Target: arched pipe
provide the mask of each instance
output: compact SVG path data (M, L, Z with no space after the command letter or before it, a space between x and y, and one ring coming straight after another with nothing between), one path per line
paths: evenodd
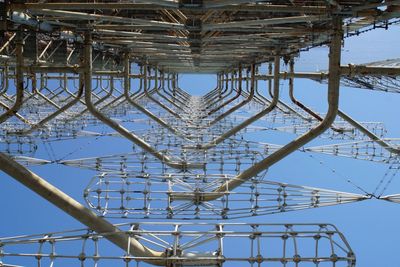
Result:
M139 110L154 121L176 135L182 138L186 139L184 135L166 122L153 113L134 101L129 93L131 83L130 82L130 76L129 78L130 70L130 66L129 55L127 52L124 57L124 94L128 102L137 109Z
M333 32L330 45L329 60L328 101L328 110L325 117L321 123L296 139L287 144L270 155L244 171L234 178L226 182L212 192L212 194L205 194L202 196L195 196L202 201L210 201L218 199L225 194L229 194L230 191L257 175L261 172L275 164L287 156L300 148L317 137L330 128L334 121L338 113L339 99L340 75L340 67L341 43L343 35L342 26L342 20L338 17L334 17L332 22L333 24ZM279 92L279 57L275 56L274 85L274 98L273 102L277 103L277 95Z
M180 105L181 109L189 108L188 103L188 96L184 95L178 90L171 90L171 87L172 79L169 79L169 75L167 75L164 73L160 73L161 79L161 85L160 89L158 93L159 94L164 98L168 99L172 99L172 101L175 105L175 101L176 102ZM168 85L166 87L165 83L166 84ZM160 93L163 92L164 94Z
M334 17L332 22L333 30L329 54L329 69L328 92L328 110L325 117L321 123L306 133L282 147L267 157L246 170L235 177L235 179L228 181L215 190L213 195L205 196L204 201L208 201L217 199L226 192L235 188L281 160L317 137L331 127L338 113L339 99L340 75L341 42L343 37L342 24L342 20L338 17ZM275 76L274 83L279 85L279 72L276 68L278 64L275 63ZM276 97L277 92L274 92L274 97ZM273 91L277 91L275 87Z
M163 109L175 117L182 120L182 117L176 112L153 97L151 92L149 92L148 87L150 85L149 81L148 76L147 66L144 66L144 74L143 72L144 78L144 92L146 97L148 98ZM158 90L158 84L157 69L155 72L155 81L154 88L152 89Z
M293 75L290 75L289 80L289 95L292 102L297 106L303 110L314 118L321 122L323 119L322 117L311 109L295 98L294 93L294 79ZM329 127L334 131L340 133L344 133L345 129L334 127L336 126L332 125ZM294 61L290 60L289 64L289 68L290 74L294 74Z
M239 83L238 84L236 91L236 94L231 98L213 109L206 114L208 115L202 118L206 118L212 115L220 110L226 106L227 106L237 99L241 96L242 96L242 82L243 84L242 75L242 68L243 67L239 66L238 71L238 79L235 81ZM234 82L232 75L232 87Z
M400 153L400 149L393 146L380 138L368 129L358 122L356 121L343 111L338 108L338 116L340 117L354 127L367 136L372 140L381 146L386 150L391 153L398 154ZM289 79L289 94L292 101L294 103L301 108L318 120L322 121L321 117L303 104L294 97L294 88L293 84L294 76L294 65L292 59L289 66L290 70ZM343 132L343 129L338 128L331 126L331 129L337 132Z
M161 78L161 72L159 75L157 68L154 69L154 70L156 74L155 76L158 82L158 87L155 87L154 90L156 94L169 103L177 109L183 111L184 111L184 107L181 106L174 101L175 98L176 100L176 97L174 95L172 100L161 93L161 88L162 90L163 85L160 78Z
M109 118L102 113L93 105L91 97L92 68L92 44L90 32L85 34L84 55L85 62L84 67L84 73L85 95L85 100L88 110L98 119L132 142L158 159L162 162L169 166L173 168L179 169L196 168L203 168L203 164L189 164L183 161L174 161L169 157L159 152L146 142L139 137L132 133L121 125L113 120ZM148 85L144 84L145 88Z
M208 102L206 108L205 106L204 111L206 111L220 103L227 98L231 96L232 92L234 91L233 82L231 82L231 86L229 86L229 80L233 81L234 77L234 75L235 74L231 73L231 79L229 79L229 73L225 73L225 79L222 80L225 81L225 85L224 89L220 95L218 96L220 97L215 97Z
M210 122L208 126L214 125L216 123L225 118L242 107L247 104L253 99L255 90L255 66L253 63L251 66L251 78L250 91L247 98L243 101L242 101L217 117ZM241 74L239 77L239 83L241 83ZM240 70L241 72L241 67Z
M222 78L224 74L222 73L218 73L217 76L217 83L216 88L213 89L201 97L207 102L210 100L208 99L213 99L213 98L218 96L220 97L223 93L224 88L223 87L223 81L222 83L223 78Z
M42 127L47 123L49 122L70 108L79 102L83 94L83 83L80 84L79 89L74 99L69 102L63 106L55 112L46 117L36 124L31 126L31 128L23 133L24 134L29 134L33 132L33 131Z
M275 77L274 82L274 96L271 101L270 105L260 112L253 116L247 119L238 125L214 139L208 143L203 145L198 145L197 148L202 149L209 149L214 147L233 135L242 130L256 121L261 118L265 116L273 110L276 106L278 102L279 96L279 79L280 63L280 59L279 55L276 55L274 61L274 73Z

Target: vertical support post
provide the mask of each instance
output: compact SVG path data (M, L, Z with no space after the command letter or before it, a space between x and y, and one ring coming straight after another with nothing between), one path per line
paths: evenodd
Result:
M133 256L142 257L151 258L144 261L154 265L165 266L165 253L152 250L143 245L134 238L129 238L128 235L107 221L99 217L93 212L66 194L23 166L7 155L0 153L0 169L36 193L56 206L94 231L101 233L111 233L104 237L125 251L130 245ZM85 86L85 99L88 104L91 100L92 46L90 33L86 33L85 44L84 48L85 62L84 68L85 72L84 80ZM17 50L20 61L22 58L22 42ZM19 68L19 82L22 82L22 90L23 88L23 80L21 68Z
M16 41L16 85L15 83L16 88L16 92L15 101L12 107L2 114L0 116L0 124L7 120L18 112L22 105L24 94L24 78L23 67L24 63L23 54L23 49L24 43L22 34L21 30L17 32Z
M85 102L89 111L98 119L138 146L147 151L155 157L169 166L173 168L183 169L189 166L184 162L174 162L167 156L159 152L149 144L143 140L139 137L129 131L121 125L113 120L109 118L99 111L94 105L91 98L92 92L92 42L91 35L88 31L85 35L84 54L85 61L84 68L84 75L85 97ZM191 164L190 166L196 168L203 167L202 165ZM145 68L145 73L147 70L147 65Z
M131 65L130 64L129 53L127 52L125 52L124 57L124 90L128 92L127 97L129 97L129 92L131 87L130 76Z
M322 122L317 126L273 153L269 156L259 162L238 175L233 179L225 183L215 190L214 192L222 194L215 194L211 196L207 196L206 201L209 201L218 198L227 190L231 190L237 187L266 169L270 167L312 140L330 128L334 121L338 112L339 98L340 74L341 43L343 34L342 27L342 21L340 17L336 16L332 20L332 26L333 30L329 53L329 66L328 101L328 110L326 115ZM279 86L279 79L275 79L274 84ZM278 67L275 71L275 78L279 71Z
M270 79L268 79L268 91L270 96L273 97L272 88L272 80ZM272 75L272 65L270 62L268 65L268 74L271 75Z

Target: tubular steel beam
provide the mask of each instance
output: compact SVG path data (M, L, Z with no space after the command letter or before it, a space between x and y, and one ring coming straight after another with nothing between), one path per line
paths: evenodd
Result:
M228 138L232 136L238 132L242 130L259 119L265 116L273 110L276 106L278 102L279 98L279 81L280 61L280 56L276 54L274 62L274 93L273 97L268 107L236 126L222 134L208 143L207 144L198 146L198 148L204 149L208 149L214 147Z
M74 10L81 10L104 9L113 9L136 10L153 10L172 9L176 9L179 7L178 2L172 1L136 1L136 3L77 3L79 2L73 3L66 2L54 3L26 3L22 4L18 3L11 4L11 10L32 10L51 9Z
M124 233L121 233L121 230L107 221L99 217L93 212L72 198L56 187L52 185L45 180L18 163L7 155L0 153L0 170L1 170L48 201L91 229L100 233L104 232L111 233L116 233L105 236L108 240L127 252L135 256L152 258L146 261L151 264L161 266L165 266L165 262L164 257L166 256L165 252L155 251L143 245L133 237L130 237Z
M342 66L340 67L342 76L343 75L349 76L351 77L357 75L373 75L394 76L400 76L400 67L386 67L374 66L358 65L350 64L347 66Z
M290 24L306 22L311 22L324 20L328 20L328 17L318 16L294 16L290 17L274 18L259 20L242 21L210 24L203 25L203 31L213 31L217 30L220 31L225 29L236 28L240 28L252 26L266 26L284 24Z
M144 114L156 122L176 135L181 137L184 138L184 135L176 129L174 128L162 119L158 117L150 111L136 102L132 98L129 94L130 84L130 76L129 78L130 71L130 67L129 54L125 54L124 59L124 94L128 102L137 109L141 111Z
M22 68L24 60L23 57L23 49L24 43L22 37L21 32L17 32L16 53L16 57L17 61L16 68L16 93L14 105L5 112L4 113L0 115L0 124L17 114L17 113L21 107L23 102L24 92L24 79L23 72Z
M193 10L194 7L179 6L177 2L165 1L154 1L150 5L149 1L142 1L142 3L136 0L136 3L75 3L71 2L48 3L14 3L10 4L10 9L17 11L48 9L77 10L86 10L101 9L105 10L110 9L137 10L177 10L178 8L181 10ZM322 6L290 6L258 3L257 5L250 4L214 6L207 5L202 7L201 6L194 8L197 10L210 10L233 11L249 11L247 12L256 11L281 12L293 13L298 12L310 14L314 13L319 14L327 12L329 8Z
M172 23L160 21L154 21L139 19L134 19L123 17L111 16L94 14L79 12L66 11L60 10L41 9L39 10L35 10L35 14L36 13L53 16L61 16L67 18L75 20L96 20L127 24L154 26L166 29L185 30L185 25L177 23Z
M253 63L251 66L251 78L250 93L249 93L247 98L242 101L238 104L234 106L228 110L218 116L211 121L208 126L214 125L216 123L220 121L239 109L250 102L253 99L255 90L255 78L254 80L255 72L255 66ZM240 83L242 82L241 73L240 76L239 81Z
M164 163L173 168L181 169L192 168L202 168L204 165L188 164L185 162L175 162L169 157L161 153L156 150L149 144L116 122L106 116L98 110L96 108L93 104L91 99L92 93L92 47L91 34L87 32L85 36L84 55L85 62L84 69L85 98L85 101L88 109L94 116L107 125L132 142L151 154Z
M233 179L225 183L214 191L216 193L220 193L205 199L205 201L216 199L228 191L239 186L244 182L250 179L258 174L262 171L270 167L312 140L330 128L334 121L338 112L339 98L340 73L341 42L343 37L342 26L342 20L338 17L334 17L332 21L333 25L333 31L329 54L329 72L328 95L328 103L329 105L327 114L321 123L317 126L301 136L286 145L269 156L246 170L238 175Z
M354 127L367 136L372 140L378 144L382 146L382 148L383 148L388 151L395 154L400 154L400 149L388 143L384 140L379 137L361 124L352 118L347 114L340 110L338 110L338 115Z

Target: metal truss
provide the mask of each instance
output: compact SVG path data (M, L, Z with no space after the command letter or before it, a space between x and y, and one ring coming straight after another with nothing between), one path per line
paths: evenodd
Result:
M400 83L397 75L380 74L372 75L352 75L353 70L351 68L348 76L342 79L342 84L346 86L374 90L382 91L386 92L399 93ZM400 59L392 59L378 62L374 62L362 65L368 67L396 67L400 66ZM352 67L352 65L349 66Z
M391 145L387 147L383 147L375 142L370 140L351 142L342 143L311 147L305 148L305 151L315 152L320 153L346 157L363 160L379 162L388 163L398 162L399 158L399 154L388 151L388 148L393 147L397 148L399 140L398 138L393 138L391 139L384 139L384 141Z
M384 124L377 122L358 122L339 108L339 84L390 92L398 92L400 72L398 60L346 66L340 65L342 39L347 35L356 34L377 25L394 23L399 16L398 1L373 2L336 0L298 2L229 0L207 1L141 0L137 1L4 1L0 3L1 30L0 59L0 169L88 227L88 229L0 239L0 266L7 266L23 257L29 258L33 264L55 266L63 261L95 266L108 262L131 266L142 264L174 267L195 266L355 266L355 256L342 234L331 224L187 223L158 223L146 222L115 225L105 219L117 217L139 219L202 219L211 220L250 217L349 203L368 199L373 196L271 181L267 170L294 152L315 152L397 164L400 151L395 139L386 139ZM82 193L86 207L26 167L51 164L87 169L97 172ZM100 139L124 138L130 144L127 152L70 159L73 152L61 157L52 150L59 143L78 144L84 140L96 141ZM294 91L296 79L305 78L327 82L328 110L323 113L315 111L297 98ZM329 45L329 71L321 73L304 73L294 71L293 58L303 51L321 45ZM212 73L217 77L216 87L203 96L192 96L179 86L180 73ZM282 145L250 140L249 134L265 131L296 134L294 138ZM323 140L347 140L339 144L312 146L307 145L316 138ZM289 79L289 103L283 100L280 80ZM48 150L49 158L35 158L39 149ZM289 66L290 72L280 71L282 58ZM397 202L397 195L377 198ZM235 246L246 247L238 255ZM123 250L108 249L112 244ZM265 65L269 73L260 73Z
M341 232L331 224L270 224L222 223L214 224L204 223L200 224L190 223L138 223L119 225L122 230L120 234L124 234L145 244L151 249L162 251L164 256L160 259L168 266L174 267L183 266L221 266L222 264L232 266L335 266L355 266L355 259L354 254ZM0 259L3 264L17 260L22 257L28 258L31 264L57 266L61 263L76 264L83 266L99 266L103 263L116 266L147 266L139 262L155 263L161 258L132 256L129 245L126 251L117 251L107 250L104 244L107 238L116 234L104 232L98 233L88 229L61 232L40 234L5 238L0 239L1 248ZM244 248L239 252L234 248L239 245ZM77 247L73 252L68 248L72 246Z
M366 196L355 194L261 180L256 178L249 181L241 181L241 188L232 190L228 188L222 193L223 196L216 199L214 190L235 178L225 175L195 175L175 173L155 174L141 172L124 174L114 173L104 173L98 176L94 177L84 192L84 197L90 207L104 217L142 218L193 219L224 219L245 217L270 214L349 203L367 199Z

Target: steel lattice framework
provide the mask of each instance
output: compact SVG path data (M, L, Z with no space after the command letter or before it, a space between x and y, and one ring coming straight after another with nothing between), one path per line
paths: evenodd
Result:
M321 153L392 164L385 188L398 170L400 148L396 138L386 139L384 124L377 122L358 122L339 108L339 85L396 93L400 92L400 59L395 59L358 65L340 65L342 38L399 22L400 1L346 0L270 1L228 0L139 0L131 1L0 1L0 169L88 227L80 230L12 237L0 237L0 266L14 266L5 263L27 258L39 266L64 264L98 266L103 262L131 266L140 264L177 267L192 266L355 266L355 255L341 232L334 225L323 223L299 224L227 223L210 221L258 216L363 201L373 197L398 203L399 195L363 195L270 180L267 169L294 152ZM27 168L40 165L60 165L90 170L95 173L86 188L81 189L86 207ZM101 138L109 141L121 139L129 141L129 152L70 158L73 152L59 158L53 150L53 144L63 143L74 144L75 150L84 150L80 145L85 139L95 143ZM320 114L296 98L294 81L301 78L327 83L328 110ZM304 51L322 45L329 46L329 69L325 72L295 72L294 59ZM193 96L178 86L181 73L207 73L217 76L216 88L202 96ZM295 133L296 138L282 145L250 140L247 134L266 132ZM204 223L153 223L146 219L209 220ZM290 103L281 98L280 83L288 79ZM115 225L108 221L116 218L135 219L141 222ZM315 146L307 144L317 138L336 142ZM39 149L45 149L50 157L40 158L35 156ZM282 61L290 67L288 72L280 71ZM268 91L260 89L266 82ZM237 245L245 247L237 253Z

